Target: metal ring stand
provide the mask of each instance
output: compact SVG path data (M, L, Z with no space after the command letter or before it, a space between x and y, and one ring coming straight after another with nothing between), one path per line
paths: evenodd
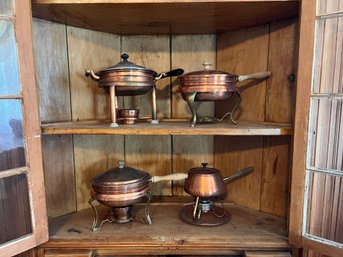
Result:
M238 97L238 99L235 105L231 111L224 114L224 115L221 119L214 117L207 117L198 115L196 110L197 108L195 103L195 99L196 95L198 92L189 93L185 94L187 103L190 109L192 114L191 123L190 127L196 127L194 126L198 123L218 122L222 121L225 117L229 115L230 120L236 125L237 123L233 118L233 114L241 102L241 95L239 91L235 92Z

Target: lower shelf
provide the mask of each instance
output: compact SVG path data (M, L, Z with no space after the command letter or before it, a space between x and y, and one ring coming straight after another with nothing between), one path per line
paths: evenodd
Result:
M164 255L169 254L214 254L218 255L239 254L246 250L286 250L291 248L287 240L285 219L240 206L229 204L224 205L225 209L231 214L231 220L226 224L214 227L204 227L185 224L179 217L179 213L183 203L155 203L150 206L150 214L152 218L153 224L149 226L137 221L144 216L144 205L135 205L133 211L138 219L134 222L123 224L113 224L105 223L101 229L93 232L91 226L94 215L92 209L89 209L60 217L50 220L50 240L40 247L47 249L94 249L100 256L102 252L113 252L117 255L148 254ZM104 218L109 212L109 208L98 205L99 217Z

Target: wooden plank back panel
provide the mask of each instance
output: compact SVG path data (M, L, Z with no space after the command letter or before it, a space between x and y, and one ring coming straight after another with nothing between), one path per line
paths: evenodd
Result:
M75 180L74 170L73 151L73 143L72 136L68 135L58 136L52 135L54 136L44 136L42 139L44 172L47 207L48 218L62 215L76 211L76 203Z
M166 175L171 173L171 140L169 136L125 136L125 159L128 166L143 170L153 175ZM167 36L122 36L121 51L130 54L129 60L135 64L150 68L159 72L170 70L170 38ZM158 117L170 117L170 89L169 87L170 79L167 78L156 82L157 92L157 103ZM132 97L124 97L124 104L125 108L138 107L141 111L140 116L151 116L151 95L149 93L144 95ZM171 195L171 182L160 182L153 185L152 191L154 195Z
M295 75L297 34L296 19L290 19L285 21L275 22L270 24L270 28L268 60L268 70L272 71L272 75L267 81L266 99L265 110L265 121L292 123L294 118L295 83L290 76ZM289 188L290 171L291 137L264 137L263 164L263 168L261 186L261 210L273 214L286 217L288 208Z
M261 211L280 216L286 216L288 209L290 169L291 137L283 136L285 137L264 137L263 150L263 164L261 182Z
M99 88L97 82L92 81L90 78L85 77L84 72L86 68L91 68L96 72L113 65L120 61L120 36L71 27L67 27L68 50L70 77L71 98L72 108L72 120L103 119L110 117L110 111L108 102L109 98L104 89Z
M71 121L71 116L69 82L68 59L66 33L66 26L35 19L33 22L33 34L35 58L36 74L41 122L60 121ZM47 209L48 217L54 217L76 211L76 200L74 170L72 136L51 136L42 138L43 158Z
M270 28L269 50L268 57L268 70L270 70L272 74L270 78L266 80L267 86L266 93L265 116L265 121L285 123L292 123L294 115L295 87L296 52L297 38L297 33L296 18L284 21L271 23Z
M33 19L33 33L36 75L39 99L40 118L41 122L62 121L71 121L70 97L69 86L68 59L66 37L66 26L44 21L43 20Z
M216 35L184 35L182 36L172 36L172 59L171 57L172 68L182 67L184 69L185 73L198 70L203 70L203 63L206 62L212 63L212 69L216 68ZM173 172L186 172L191 168L201 166L201 162L207 162L211 166L213 166L214 140L212 136L200 136L196 137L188 136L177 137L177 136L173 138ZM173 79L172 98L172 118L190 118L191 114L188 106L185 100L182 99L181 95L178 91L178 82L176 78ZM200 105L198 109L199 114L213 116L214 114L214 102L205 102ZM186 195L183 189L183 181L175 181L173 184L173 195Z
M223 176L229 175L245 167L250 166L254 166L254 172L247 177L239 180L228 186L228 200L259 210L260 209L261 179L262 169L263 137L215 137L215 166L221 170ZM264 25L237 31L228 32L218 36L217 45L217 69L227 71L236 74L247 74L267 70L269 30L269 25ZM237 111L234 116L240 119L259 121L264 121L265 117L265 108L266 80L262 81L255 81L245 82L237 84L240 88L242 96L242 101ZM231 100L216 103L216 115L220 116L231 110L235 102Z
M77 205L77 211L90 207L88 201L90 197L91 181L95 175L102 173L111 168L118 166L118 161L124 159L124 140L123 136L74 136L74 147L75 169L76 183Z
M247 137L242 136L232 137L221 137L217 136L215 139L215 167L221 171L222 176L228 176L246 167L251 166L254 168L253 173L228 185L228 194L226 200L258 210L260 209L261 180L262 168L262 155L263 137L259 136Z

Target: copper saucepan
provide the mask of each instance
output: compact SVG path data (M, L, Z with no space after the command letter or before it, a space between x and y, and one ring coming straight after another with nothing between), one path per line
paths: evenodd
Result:
M236 104L231 111L226 114L222 119L213 119L217 121L222 120L227 114L235 125L236 123L231 116L240 103L241 96L238 88L236 84L245 80L258 79L265 79L271 75L270 71L263 72L259 72L247 75L237 75L222 71L214 70L210 69L211 64L207 63L204 63L204 70L191 72L178 77L179 86L179 90L184 100L187 101L189 107L192 113L192 119L191 126L194 127L196 123L207 122L206 119L202 119L197 115L195 102L218 101L222 101L227 100L234 94L238 95Z

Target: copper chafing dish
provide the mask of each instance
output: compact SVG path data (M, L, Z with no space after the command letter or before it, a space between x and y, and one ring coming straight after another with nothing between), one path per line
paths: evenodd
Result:
M118 166L94 177L92 181L91 197L89 203L93 208L95 215L94 221L92 227L93 230L98 230L105 221L111 222L122 223L133 221L132 210L132 205L141 202L143 198L147 198L148 200L145 207L146 223L150 225L152 222L149 213L149 203L152 196L150 192L150 184L164 180L182 180L186 178L188 174L179 173L163 176L152 176L148 173L131 167L125 166L125 161L119 161ZM113 216L110 220L106 219L101 222L100 226L97 226L98 220L98 214L94 205L91 203L95 200L104 205L111 207L113 212Z
M187 102L192 114L191 126L194 127L196 123L203 123L219 121L228 115L233 123L236 124L232 115L235 110L238 106L241 100L241 96L239 90L236 86L237 82L253 79L263 79L269 77L271 73L269 72L260 72L248 75L237 75L226 72L214 70L210 69L211 64L207 63L204 63L204 70L187 73L179 77L179 90L183 98ZM213 117L202 117L197 114L195 102L218 101L224 101L230 99L233 94L237 94L237 102L231 111L227 113L220 119Z
M90 69L86 69L85 76L89 76L94 80L98 82L99 86L109 90L111 102L111 126L117 126L116 119L117 96L131 96L145 94L152 90L152 123L158 123L156 105L156 90L155 81L171 76L177 76L183 74L183 69L177 69L164 73L159 74L155 71L146 67L140 66L128 61L129 55L125 53L121 55L122 61L110 67L95 73Z
M208 163L202 163L202 167L191 168L188 172L188 176L185 180L184 185L184 190L195 198L194 203L185 205L181 210L179 214L181 219L186 222L194 225L209 226L214 226L223 224L229 221L231 215L223 208L219 207L214 204L214 200L223 198L227 193L227 188L226 184L245 176L253 172L253 167L248 167L237 172L232 175L223 178L218 169L207 167Z

